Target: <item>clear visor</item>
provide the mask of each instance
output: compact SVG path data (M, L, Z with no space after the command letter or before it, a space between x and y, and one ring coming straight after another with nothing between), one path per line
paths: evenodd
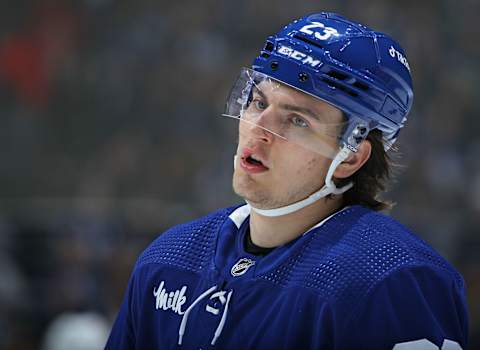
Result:
M241 135L247 137L256 133L268 133L273 137L286 142L290 142L306 149L320 154L326 157L333 159L339 150L339 140L347 126L347 122L339 109L319 99L300 90L280 82L262 73L244 68L237 79L227 100L226 110L223 116L240 122L239 129Z

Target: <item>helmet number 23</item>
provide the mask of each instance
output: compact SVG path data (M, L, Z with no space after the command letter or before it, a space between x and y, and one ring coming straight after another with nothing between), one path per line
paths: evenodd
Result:
M323 23L319 22L311 22L311 24L306 25L301 28L300 32L310 35L314 35L316 39L322 40L326 40L333 36L339 36L338 32L335 28L331 27L326 27ZM322 29L320 31L312 30L317 28L318 28Z

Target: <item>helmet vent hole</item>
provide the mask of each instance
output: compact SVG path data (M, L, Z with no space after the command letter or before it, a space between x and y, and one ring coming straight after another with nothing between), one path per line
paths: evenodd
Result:
M265 48L265 51L271 51L269 52L273 51L274 47L274 44L271 42L266 42L265 46L264 50Z
M359 89L365 91L369 90L369 86L368 86L365 84L361 82L357 81L356 80L353 84L353 86L354 86Z
M324 49L324 46L319 43L315 41L302 36L298 34L295 34L294 37L295 38L299 40L307 43L311 45L315 46L319 48Z
M333 78L344 81L348 76L345 74L337 71L333 71L333 70L329 72L326 74Z
M269 58L270 56L271 55L265 52L262 52L261 56L264 58Z
M357 92L351 89L343 84L337 82L326 78L323 78L322 81L324 82L332 88L334 88L343 91L343 92L348 94L353 97L357 97L359 96Z

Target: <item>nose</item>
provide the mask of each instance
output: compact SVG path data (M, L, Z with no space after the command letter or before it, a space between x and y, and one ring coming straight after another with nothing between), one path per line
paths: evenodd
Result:
M249 131L252 136L261 141L267 143L271 143L277 134L273 129L274 122L272 122L274 119L273 111L270 106L258 115L248 126Z

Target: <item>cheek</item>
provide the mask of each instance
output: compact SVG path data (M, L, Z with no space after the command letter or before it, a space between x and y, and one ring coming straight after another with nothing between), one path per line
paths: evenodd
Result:
M287 174L296 175L304 173L309 169L315 168L316 164L318 164L318 160L314 156L307 154L301 149L299 150L296 146L291 149L287 147L280 152L276 151L270 153L270 157L274 162L275 169L277 169L279 173Z
M251 137L249 136L249 132L244 124L244 123L239 122L239 127L237 137L237 151L239 151L248 141Z
M239 154L240 150L241 150L245 143L245 138L240 131L237 136L237 154Z
M241 120L238 120L238 136L240 139L248 137L251 132L252 126L246 122Z
M326 158L320 156L314 155L315 156L308 157L302 160L302 164L296 166L296 174L305 177L312 177L317 178L325 176L329 165L330 164L330 160Z
M305 171L310 172L314 171L319 165L319 163L320 163L318 159L310 158L305 164Z

